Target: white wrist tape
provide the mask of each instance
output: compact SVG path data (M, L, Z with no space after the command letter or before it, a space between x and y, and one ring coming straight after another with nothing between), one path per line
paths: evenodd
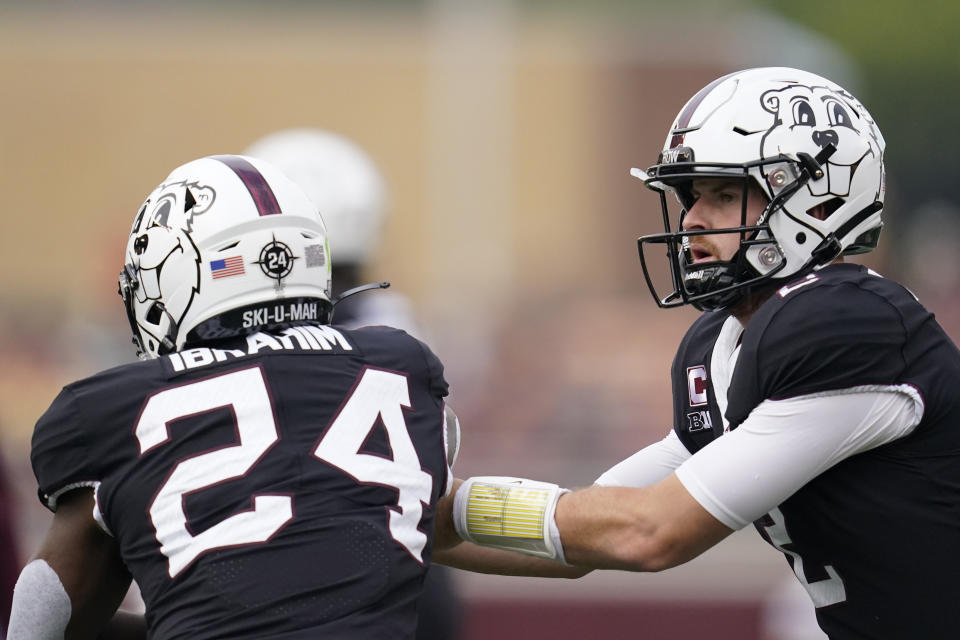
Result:
M454 498L453 518L456 530L462 539L477 544L565 562L562 544L554 516L557 502L562 494L570 491L555 484L520 478L486 476L468 478L458 490Z
M14 589L11 613L7 636L7 640L62 640L72 612L71 601L59 577L44 559L36 559L26 565L19 576Z

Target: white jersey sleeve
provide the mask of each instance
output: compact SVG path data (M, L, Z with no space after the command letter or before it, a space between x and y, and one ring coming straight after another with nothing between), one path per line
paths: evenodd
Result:
M648 446L622 461L602 474L595 482L597 486L642 487L652 485L670 475L684 462L692 456L672 429L665 438Z
M766 400L756 407L738 428L721 436L691 457L677 469L678 478L695 500L722 523L734 530L740 529L777 506L812 479L844 459L908 435L922 419L924 402L915 387L904 385L893 387L863 387L780 400Z

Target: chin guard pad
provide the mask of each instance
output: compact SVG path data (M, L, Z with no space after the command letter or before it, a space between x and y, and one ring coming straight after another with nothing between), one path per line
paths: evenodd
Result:
M484 476L467 478L458 490L454 498L453 517L456 530L463 540L477 544L565 562L562 544L554 516L557 502L562 494L570 491L555 484L513 477Z

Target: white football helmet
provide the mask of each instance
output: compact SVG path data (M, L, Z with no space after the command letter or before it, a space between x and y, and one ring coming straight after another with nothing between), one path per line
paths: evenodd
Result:
M884 140L873 118L856 98L832 81L805 71L788 68L756 68L729 74L711 82L684 104L668 134L657 164L644 171L635 168L631 172L660 194L666 233L647 235L639 238L640 257L648 286L661 308L690 304L707 310L727 308L740 300L751 290L825 266L841 254L861 253L875 249L882 224L881 215L885 193ZM740 233L740 249L732 260L694 263L689 253L689 237L711 231L683 231L683 216L694 201L689 190L692 179L709 177L744 179L742 226L727 231ZM667 245L673 292L664 297L657 292L644 255L645 245ZM759 186L770 202L755 225L746 225L746 191L750 180ZM682 209L673 231L666 194L675 195Z
M296 128L276 132L259 139L243 152L247 155L264 159L280 169L304 190L318 208L326 223L337 265L363 265L371 258L377 246L385 213L385 187L380 172L367 154L353 142L339 135L318 129Z
M258 159L230 154L197 159L175 169L145 200L133 222L118 287L125 304L140 358L153 358L181 349L186 343L246 333L258 328L304 322L328 322L331 308L331 267L324 223L305 193L275 167Z

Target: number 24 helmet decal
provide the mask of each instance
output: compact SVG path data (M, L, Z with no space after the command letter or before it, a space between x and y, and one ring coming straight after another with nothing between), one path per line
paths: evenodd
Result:
M304 192L269 163L245 156L223 155L197 159L176 168L147 198L136 215L127 244L119 286L140 358L153 358L178 350L190 342L245 333L253 328L297 322L328 322L331 309L331 269L325 226L319 214Z
M660 193L665 232L643 236L638 241L645 280L661 308L690 304L704 310L725 309L742 300L749 291L825 266L842 254L861 253L875 249L882 224L881 213L885 193L884 140L874 120L858 100L839 85L813 73L787 68L756 68L729 74L706 85L684 105L670 130L657 163L646 170L631 170L650 188ZM718 231L683 230L683 218L695 201L690 192L692 180L702 178L743 179L741 226L729 230L740 235L740 248L731 260L694 263L689 251L690 237ZM663 297L657 290L645 254L651 245L666 245L673 291ZM756 224L746 224L746 192L751 182L761 189L769 202ZM670 219L667 194L674 195L682 207L674 228Z

